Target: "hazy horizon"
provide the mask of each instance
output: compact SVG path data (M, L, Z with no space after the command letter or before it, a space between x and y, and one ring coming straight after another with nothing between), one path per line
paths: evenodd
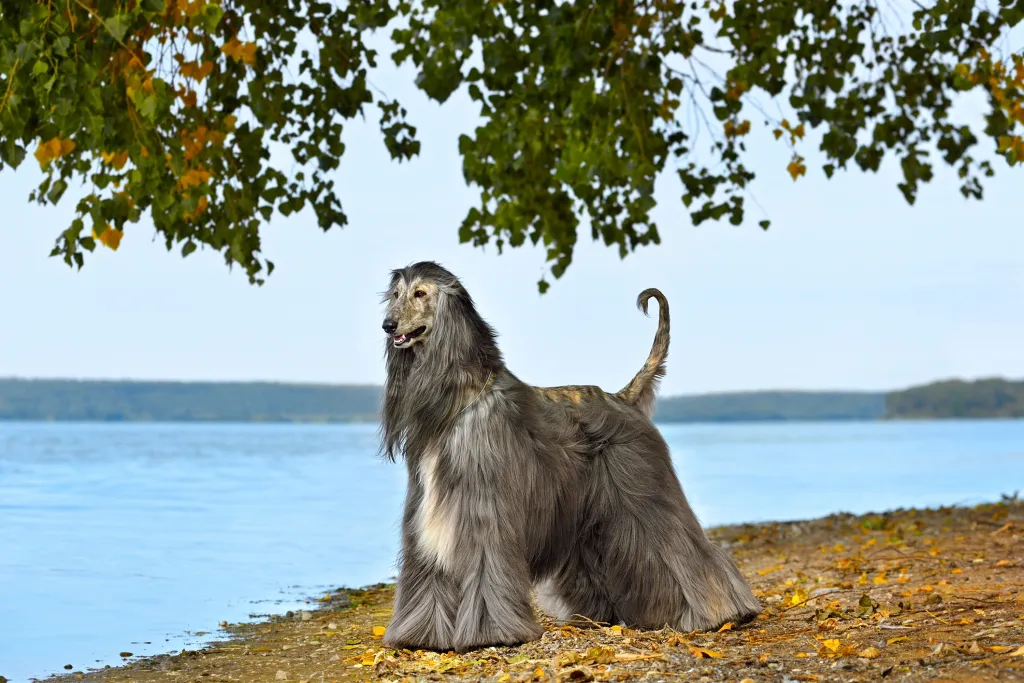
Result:
M265 379L245 379L231 380L209 379L162 379L123 377L44 377L8 375L0 375L0 381L52 382L68 382L182 384L200 385L205 384L258 384L338 388L345 387L381 387L382 383L328 382L311 382ZM850 389L841 387L801 389L782 387L772 387L760 389L738 389L726 391L709 391L669 394L662 390L657 393L660 399L698 397L725 394L769 394L773 393L840 394L885 394L938 383L954 381L971 382L985 380L1001 380L1009 382L1024 382L1024 379L1005 376L987 376L975 378L949 377L939 378L920 384L880 389ZM611 391L612 387L602 387Z

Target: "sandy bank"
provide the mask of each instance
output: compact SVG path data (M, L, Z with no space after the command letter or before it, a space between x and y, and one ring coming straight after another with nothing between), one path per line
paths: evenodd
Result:
M512 681L665 680L718 681L875 681L881 678L904 681L1024 681L1024 502L1009 500L970 508L897 511L881 515L838 515L811 521L717 528L710 534L733 553L766 609L752 624L711 633L643 632L583 624L559 627L547 621L543 639L517 648L493 648L462 655L386 650L378 638L389 617L392 594L390 585L323 595L320 610L254 623L225 626L229 638L201 650L141 659L122 667L53 677L50 681L84 680L97 682L268 681L313 682L379 680Z

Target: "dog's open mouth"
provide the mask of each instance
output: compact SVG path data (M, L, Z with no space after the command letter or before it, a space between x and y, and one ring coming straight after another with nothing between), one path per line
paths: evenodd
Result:
M394 346L399 347L404 345L424 333L426 330L426 326L422 326L410 332L405 334L395 335L393 338L393 342Z

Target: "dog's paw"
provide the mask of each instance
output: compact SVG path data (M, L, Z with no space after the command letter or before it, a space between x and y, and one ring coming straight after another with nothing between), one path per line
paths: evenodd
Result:
M482 624L479 628L463 632L456 632L455 636L454 651L461 653L486 647L499 646L514 646L540 639L543 634L543 628L536 622L525 621L515 625L500 625L492 623Z
M393 623L387 626L382 641L385 646L392 649L429 650L441 652L446 652L455 649L450 628L446 628L439 624L429 625L413 626L403 623Z

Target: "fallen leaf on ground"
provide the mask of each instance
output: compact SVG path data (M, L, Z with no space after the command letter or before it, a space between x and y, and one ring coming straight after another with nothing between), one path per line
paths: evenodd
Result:
M880 655L880 651L876 648L872 646L870 646L857 653L858 657L871 659L876 658Z

